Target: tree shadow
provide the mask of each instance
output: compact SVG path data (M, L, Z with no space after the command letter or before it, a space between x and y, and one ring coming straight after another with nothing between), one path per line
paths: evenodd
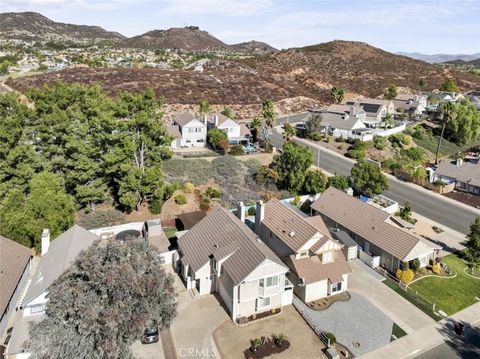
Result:
M457 321L447 318L445 323L439 330L448 346L457 353L460 358L471 359L480 358L480 327L472 327L469 323L461 321ZM463 325L463 334L457 334L454 327L459 324Z

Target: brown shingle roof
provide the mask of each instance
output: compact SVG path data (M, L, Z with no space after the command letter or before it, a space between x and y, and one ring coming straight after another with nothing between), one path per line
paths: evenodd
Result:
M265 215L262 223L293 251L297 251L309 240L319 232L325 236L330 235L325 225L325 233L316 227L319 225L319 220L315 219L312 223L304 218L275 199L271 199L265 206Z
M179 249L182 255L182 263L189 264L194 272L195 272L210 261L209 256L216 255L223 258L229 254L228 251L233 253L222 265L224 269L231 277L235 285L239 284L243 280L267 258L285 267L281 260L261 241L260 241L252 231L231 212L221 207L217 207L178 240Z
M20 244L1 236L0 237L0 315L2 315L7 307L10 300L23 274L25 268L29 261L32 254L32 250Z
M443 159L439 164L437 168L436 173L441 176L445 176L449 177L454 178L463 182L470 183L475 186L480 180L480 163L473 163L465 161L459 166L456 165L456 161L451 159Z
M174 120L175 123L182 127L186 125L188 123L195 119L195 117L192 113L188 112L184 112L177 115Z
M292 266L292 268L299 277L304 279L305 284L313 283L327 279L334 283L342 281L342 275L352 272L346 260L341 251L336 251L334 254L334 261L329 263L322 264L318 256L312 256L307 258L295 259L294 255L290 256L288 261Z
M327 217L368 241L378 247L398 258L403 261L412 250L420 241L420 239L408 232L386 222L390 215L383 211L361 201L335 188L330 187L310 206L316 211Z
M167 133L171 135L176 138L181 138L181 135L180 130L178 125L168 125L170 126L166 126L166 129Z

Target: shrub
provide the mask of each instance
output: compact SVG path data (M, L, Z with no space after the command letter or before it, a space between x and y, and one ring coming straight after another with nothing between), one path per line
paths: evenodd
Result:
M93 211L87 214L79 215L78 224L87 229L92 229L96 228L107 227L119 224L125 222L125 215L121 212L112 208L111 210L99 210Z
M414 258L416 259L410 261L409 264L410 268L415 272L420 268L420 262L418 258Z
M401 142L403 145L407 145L407 146L411 144L412 140L410 136L406 135L402 135Z
M401 270L404 270L409 269L409 263L405 261L406 262L401 262L400 267Z
M286 339L286 336L282 333L281 333L277 335L275 333L273 336L274 340L277 346L282 346Z
M366 151L363 149L348 149L346 156L350 158L359 160L360 159L365 159L366 157Z
M329 332L328 332L324 334L326 335L325 336L330 340L330 345L332 345L336 343L336 337L333 333Z
M441 268L440 263L436 263L434 264L433 264L432 268L432 272L438 275L442 274L441 273Z
M206 212L210 210L210 207L211 209L210 203L206 203L202 201L199 206L199 209L202 211Z
M348 137L346 141L348 144L353 144L355 140L354 138L350 137Z
M296 195L293 200L292 204L295 206L298 206L300 204L301 198L299 195Z
M193 192L195 188L194 184L190 182L186 182L183 187L183 191L186 193L191 193Z
M222 192L219 191L212 187L208 187L205 193L208 197L212 199L217 198L221 198L222 196Z
M401 279L403 273L402 269L397 269L395 274L397 279Z
M341 144L337 146L337 149L342 150L343 150L345 146L343 145L345 144Z
M243 155L244 153L242 145L234 145L230 150L230 154L236 156Z
M187 198L183 195L180 194L175 197L175 202L180 205L183 205L187 203Z
M386 145L386 141L385 137L377 136L375 136L373 140L373 144L375 148L379 150L383 150L384 149Z
M251 345L250 349L252 352L256 352L261 346L261 340L259 338L255 338L250 341ZM254 316L255 315L252 315L252 319L255 319Z
M150 210L152 214L160 214L164 202L162 198L156 198L155 195L152 199L150 206Z
M255 206L253 206L249 208L248 207L247 214L250 216L254 216L256 214L256 210Z
M213 176L212 165L209 161L202 159L182 159L175 158L162 162L162 167L167 181L172 181L191 182L196 185L207 183L212 176Z
M420 275L426 275L427 273L427 269L424 267L423 267L419 269L418 272Z
M345 142L345 139L342 134L340 137L336 138L336 141L341 143Z
M333 142L332 141L332 137L331 136L327 136L326 138L326 142L329 143Z
M414 278L414 272L410 269L406 269L402 271L401 270L400 276L399 278L402 283L407 284L411 282ZM398 276L398 270L397 272L397 278Z
M388 159L387 159L382 162L382 167L386 169L392 170L396 169L400 169L402 167L400 162L392 158Z
M323 137L321 133L315 132L317 133L313 133L309 135L310 139L311 139L318 142L319 141L321 141Z

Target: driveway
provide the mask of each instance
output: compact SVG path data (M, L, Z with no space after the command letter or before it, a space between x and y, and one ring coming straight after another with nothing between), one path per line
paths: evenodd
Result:
M162 341L160 339L157 343L147 344L143 344L139 341L134 342L131 348L133 353L137 359L161 359L165 358L165 355L163 349Z
M230 319L226 311L222 306L220 301L213 295L206 295L190 298L188 290L179 296L179 311L178 315L170 329L177 352L178 358L218 358L218 352L213 339L213 332L222 323Z
M370 273L371 269L358 259L348 262L352 271L349 277L348 284L348 288L350 292L358 293L366 298L376 307L389 317L397 324L408 334L418 330L426 326L433 324L435 321L411 303L396 293L384 284L376 277Z
M213 335L220 354L222 358L229 359L244 359L243 351L250 346L250 340L254 338L269 337L273 334L277 334L281 333L285 334L291 345L290 348L281 353L275 354L275 359L288 359L292 358L315 359L322 357L321 351L325 346L292 305L285 307L281 315L242 327L235 326L232 321L228 321L219 326Z
M390 343L393 326L393 321L363 297L356 293L351 293L351 299L345 302L335 302L329 308L320 311L312 309L306 305L296 297L294 298L295 304L305 318L318 328L324 331L331 332L336 336L338 342L344 345L356 356L364 354L386 345Z

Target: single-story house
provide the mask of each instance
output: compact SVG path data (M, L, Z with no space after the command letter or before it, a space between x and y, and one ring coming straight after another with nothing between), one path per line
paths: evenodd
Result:
M293 286L286 277L288 268L248 227L243 221L245 217L244 211L240 211L237 218L232 212L218 206L178 240L180 259L180 273L186 283L186 288L192 290L195 295L203 295L218 292L230 313L232 320L238 321L249 316L285 306L292 303L293 295Z
M434 259L440 247L427 240L415 235L407 230L399 227L390 218L391 214L365 203L354 197L336 188L330 187L311 205L313 213L321 215L327 225L345 231L358 243L360 252L371 257L379 257L379 265L393 273L399 268L401 263L419 259L421 268L428 265L430 259Z
M11 316L15 311L17 303L26 283L30 270L31 266L32 250L18 243L4 237L0 235L0 278L1 282L0 299L0 336L7 328L7 324Z
M75 225L50 242L50 233L48 229L43 230L41 241L41 256L38 266L29 283L24 297L20 302L20 309L16 314L14 327L11 339L7 347L7 356L19 359L28 357L28 334L29 322L35 322L40 320L44 317L46 308L48 301L48 289L53 282L62 275L65 270L69 267L80 253L101 238L78 225Z
M319 113L322 117L321 125L326 133L335 137L341 137L346 138L353 137L357 134L355 130L362 130L366 128L364 121L366 117L365 111L361 108L354 106L335 104L330 105L330 106L316 110L317 109L310 111L313 113Z
M438 165L435 171L434 180L439 180L448 183L454 182L457 190L480 195L480 159L461 160L443 159Z
M346 291L348 284L348 276L351 271L342 252L342 244L333 238L323 220L320 216L303 216L277 200L273 199L265 204L261 201L256 204L255 229L257 234L290 268L289 278L294 284L295 293L305 302L309 302Z
M360 107L365 111L366 115L365 119L362 121L367 125L373 127L377 127L384 119L388 114L394 114L395 110L395 106L393 102L389 100L371 99L364 99L357 101L352 101L346 102L346 105Z

